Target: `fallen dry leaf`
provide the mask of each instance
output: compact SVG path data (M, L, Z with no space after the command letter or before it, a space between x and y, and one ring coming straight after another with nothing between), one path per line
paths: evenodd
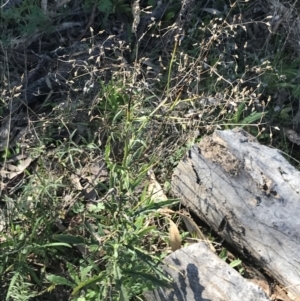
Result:
M188 231L191 235L192 237L196 237L197 239L205 241L213 252L217 252L216 251L214 247L210 241L206 238L198 226L193 220L192 218L183 214L179 213L177 214L180 214L182 216L183 220Z
M155 202L157 202L164 201L168 199L166 195L165 195L161 186L156 180L155 176L153 172L154 171L149 171L149 177L150 179L148 189L148 194L151 199Z
M169 230L169 236L171 248L173 252L181 248L181 239L179 231L177 226L170 218L169 221L170 225Z

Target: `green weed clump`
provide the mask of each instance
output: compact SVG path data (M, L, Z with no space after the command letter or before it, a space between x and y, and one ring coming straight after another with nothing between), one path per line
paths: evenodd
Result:
M18 199L4 198L7 206L6 233L1 239L1 254L0 261L2 282L6 284L3 288L7 300L26 300L54 292L58 294L70 294L73 300L127 300L159 285L168 285L170 281L163 273L159 265L162 259L163 251L160 255L153 253L153 246L161 235L154 221L159 217L158 209L176 204L176 200L154 202L147 190L147 172L155 165L154 157L146 164L142 159L148 146L148 141L143 140L146 125L135 107L118 82L105 87L95 108L105 120L103 124L110 125L111 133L107 128L102 137L106 140L104 153L95 143L75 144L71 135L69 139L58 145L55 152L51 153L51 158L37 158L38 168L28 172L26 183L19 188L17 193ZM95 199L86 202L81 192L75 193L69 177L80 172L84 160L90 159L97 154L103 154L97 160L102 160L108 173L104 183L91 183L95 193Z

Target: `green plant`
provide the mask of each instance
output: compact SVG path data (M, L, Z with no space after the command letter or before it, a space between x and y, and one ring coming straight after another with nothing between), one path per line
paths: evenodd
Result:
M108 139L105 151L105 160L110 171L109 184L106 193L101 202L88 207L89 213L85 213L85 229L89 234L90 238L87 242L83 237L62 234L53 236L55 240L73 245L84 244L90 254L81 261L80 269L69 269L69 275L73 281L69 283L67 279L51 275L46 278L54 285L67 285L72 287L75 300L103 300L109 298L113 300L128 300L132 297L152 288L154 284L159 285L167 285L169 281L163 274L159 266L162 257L149 254L149 243L145 245L145 238L154 239L159 233L154 225L148 225L148 221L158 215L158 209L167 206L173 205L176 201L172 200L154 203L144 191L139 197L135 196L136 189L145 179L147 171L151 168L151 164L143 164L139 163L142 154L146 147L145 143L138 138L144 130L143 126L136 130L136 122L131 111L132 107L127 103L127 116L121 137L124 141L123 148L123 158L118 163L112 160L113 141ZM116 94L114 88L112 95L107 93L107 89L103 91L110 109L117 115L122 111L122 106L117 101L124 98ZM98 262L102 263L97 268L93 262ZM112 119L112 124L118 121ZM110 119L109 113L106 118Z
M130 14L131 12L131 7L127 0L85 0L84 2L84 6L89 9L95 6L96 6L99 12L103 13L104 17L103 18L103 26L104 28L107 24L108 18L110 14L115 13L121 13Z
M50 20L48 16L42 10L37 2L29 1L21 1L20 6L11 8L6 10L1 13L0 23L3 28L13 27L17 30L19 35L29 35L39 30L50 30L49 26ZM4 38L4 42L7 38L3 32L2 37Z
M239 259L229 260L229 265L233 268L237 269L237 271L241 274L243 274L244 270L243 266L242 265L242 261ZM222 248L222 250L219 255L220 258L225 261L228 262L228 251L224 248Z
M74 142L76 131L69 132L69 139L55 144L56 149L49 162L43 155L42 147L35 150L39 168L28 176L27 184L19 190L19 202L15 203L14 210L11 214L10 231L2 245L2 277L10 281L6 295L9 299L20 286L25 287L29 286L23 280L31 276L32 294L39 295L48 291L71 290L72 300L127 300L159 285L168 285L170 280L165 277L159 265L163 257L163 251L159 254L151 254L152 245L161 234L154 222L159 216L158 209L176 204L176 200L153 202L147 192L147 171L155 165L156 154L147 163L143 162L143 155L149 146L146 135L149 119L143 117L139 111L140 104L124 93L124 88L118 81L104 86L96 108L102 116L101 120L107 127L104 157L109 173L107 184L95 185L99 199L96 203L85 205L79 197L66 214L64 195L73 193L68 179L70 173L79 173L85 160L91 159L93 155L102 152L96 145L88 141L82 140L83 144L79 145ZM59 219L79 220L70 230L53 230L60 224ZM20 250L19 259L12 264L10 253L10 246L15 253ZM29 258L34 258L34 261L43 262L44 268L36 268ZM49 266L64 265L64 274ZM77 248L81 253L80 259L72 259ZM12 204L11 200L7 198L7 204ZM23 222L22 227L18 224L21 219ZM68 255L66 247L71 248Z
M36 268L35 263L44 262L45 265L49 265L52 260L58 256L58 250L64 247L70 247L69 244L57 242L51 242L48 232L51 225L46 223L45 216L42 216L34 222L25 219L24 226L20 226L15 222L11 221L10 225L11 233L2 237L2 241L0 245L1 252L0 261L1 273L0 278L3 282L5 278L9 278L9 283L6 294L2 294L7 298L4 300L10 300L11 297L14 300L27 300L31 297L35 296L39 293L35 290L32 290L32 287L37 286L42 287L41 270ZM31 283L27 282L31 278ZM33 228L29 228L31 224Z
M248 130L252 135L257 136L259 132L258 127L260 126L257 126L263 124L263 119L266 119L268 112L269 111L258 112L255 110L251 112L250 112L249 108L246 107L246 102L242 102L237 108L235 112L229 114L228 119L228 123L225 124L225 128L232 128L236 126L238 126L242 128L247 127ZM254 123L258 123L256 125L252 126Z
M26 281L26 278L24 279L21 273L16 272L11 280L10 288L8 293L6 297L6 300L11 300L9 299L15 300L26 301L31 299L32 298L37 296L37 293L31 288L33 288L33 284L29 282Z
M270 61L270 66L262 76L262 81L264 85L267 89L273 93L276 91L282 90L289 91L293 96L297 98L300 96L300 92L298 83L299 73L299 67L300 61L298 58L291 61L289 61L290 59L283 57L285 53L280 53Z

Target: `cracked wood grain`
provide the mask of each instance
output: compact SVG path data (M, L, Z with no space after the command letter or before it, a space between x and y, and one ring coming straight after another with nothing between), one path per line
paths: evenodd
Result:
M242 130L228 131L216 131L213 135L202 140L200 144L192 147L185 159L180 162L174 172L172 180L172 189L181 199L183 204L189 208L208 224L228 242L246 256L251 257L264 268L266 272L274 278L296 297L300 298L300 218L300 173L285 160L278 150L261 145L251 136Z

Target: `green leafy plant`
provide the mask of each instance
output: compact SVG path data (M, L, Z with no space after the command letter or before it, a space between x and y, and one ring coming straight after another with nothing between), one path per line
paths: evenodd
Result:
M103 26L106 26L108 19L109 15L113 13L123 13L130 14L131 12L131 6L124 0L85 0L84 4L86 8L91 8L95 6L96 6L99 12L103 13L104 17L103 18Z
M159 217L158 209L176 204L177 200L171 200L155 203L146 192L147 172L153 165L152 159L148 163L142 162L142 157L148 145L142 138L147 127L147 122L136 113L139 103L133 103L129 97L125 95L119 83L111 83L103 88L98 107L111 131L107 138L104 154L106 165L109 171L109 178L102 198L86 207L83 203L75 203L72 208L72 216L85 220L72 230L77 234L61 233L53 234L49 236L51 242L43 246L45 252L50 254L51 247L59 248L59 252L64 252L61 248L67 246L79 249L83 257L76 263L69 258L66 263L67 277L57 274L52 271L44 271L44 277L43 282L47 282L47 290L56 290L67 286L72 292L72 300L104 300L108 298L115 300L127 300L159 285L168 285L170 281L159 266L164 254L150 255L151 244L161 234L152 221ZM68 141L58 144L55 154L55 162L65 168L76 170L78 166L78 157L97 151L97 146L89 147L76 145L73 141L76 132L72 132ZM44 196L53 196L52 185L48 182L38 188ZM122 150L118 150L118 155L115 154L116 138L113 133L122 126L122 132L118 131L118 137L122 142ZM136 190L143 182L145 186L142 193L137 194ZM20 259L23 263L32 251L31 249ZM57 203L57 197L54 197L53 204ZM30 189L26 193L32 197ZM32 239L37 236L31 235ZM38 246L35 251L39 250Z
M15 27L20 35L29 35L39 30L48 30L50 21L49 17L45 14L37 3L30 1L21 1L20 5L16 7L13 7L2 12L0 19L1 24L4 28L9 27ZM8 39L5 37L5 33L3 33L4 41Z
M237 269L237 271L241 274L243 274L244 270L243 266L242 265L242 261L239 259L235 259L230 261L229 260L229 265L233 268ZM225 261L228 262L228 251L224 248L222 248L222 250L219 255L220 258Z

